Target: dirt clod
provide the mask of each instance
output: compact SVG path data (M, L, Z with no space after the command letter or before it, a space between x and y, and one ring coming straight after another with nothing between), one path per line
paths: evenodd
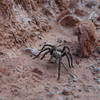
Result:
M70 27L74 26L78 23L80 22L80 18L79 18L76 16L71 15L67 15L63 17L60 21L61 25L66 26L70 26Z
M73 95L73 93L72 89L64 88L62 92L63 95Z
M88 57L92 54L96 47L96 43L97 45L96 40L96 29L93 23L91 22L83 22L85 21L81 22L76 26L75 34L77 34L78 38L78 40L80 48L80 56L83 57Z
M44 73L37 68L35 68L31 71L40 75L44 75L42 74Z
M85 8L78 8L75 10L75 14L79 16L84 16L88 14L88 12L83 9Z

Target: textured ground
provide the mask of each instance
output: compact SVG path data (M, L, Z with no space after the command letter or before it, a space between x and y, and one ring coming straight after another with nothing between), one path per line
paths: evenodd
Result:
M50 12L48 13L52 15L45 16L47 15L45 15L40 13L42 9L38 8L36 12L35 11L30 14L31 12L26 13L26 11L19 6L14 6L14 10L16 13L15 20L13 20L13 24L9 23L10 21L7 24L7 20L5 20L0 15L0 100L100 100L100 54L93 55L89 58L80 58L76 57L73 55L74 64L74 68L69 72L71 72L77 76L76 80L69 76L69 74L65 71L63 67L61 69L61 78L58 82L57 79L57 71L58 65L48 62L49 56L48 54L45 59L41 60L38 58L34 60L30 57L30 54L28 54L22 50L28 47L35 48L41 48L41 45L45 42L51 43L57 45L62 41L67 41L66 46L67 44L70 48L72 53L76 50L78 43L77 38L73 33L73 27L67 28L69 27L63 27L57 24L56 19L55 21L57 15L54 13L58 11L58 10L56 6L53 2L58 0L49 0L51 8L47 6L46 6ZM86 8L85 10L90 14L91 12L95 10L96 10L98 13L100 9L94 9ZM98 41L100 38L100 29L96 33ZM88 15L84 17L79 17L83 20L87 20L88 16ZM64 58L66 65L68 65L66 59ZM43 25L48 30L44 31L44 29ZM23 0L24 4L27 1ZM16 20L18 22L20 23L16 23ZM9 4L7 3L5 2L5 4ZM32 14L34 15L32 18ZM42 7L44 7L43 4ZM5 12L4 15L6 15ZM49 26L50 24L51 28ZM39 1L41 0L36 0Z
M74 56L74 64L75 68L72 71L77 75L79 79L75 81L70 77L62 67L61 72L61 78L58 82L57 79L57 66L56 64L52 64L49 62L48 61L48 56L43 60L42 61L38 58L34 60L28 55L25 53L24 53L22 49L15 51L13 48L13 53L11 49L11 51L4 51L8 53L2 54L0 56L1 56L0 63L0 99L3 100L50 100L99 100L100 98L100 83L98 83L93 79L97 77L100 78L100 72L95 75L93 75L91 69L90 71L89 67L94 66L98 68L100 68L100 55L97 56L99 57L90 57L89 59L85 59L75 58ZM55 29L50 31L49 33L44 34L43 39L36 42L32 47L34 47L38 48L40 44L41 44L46 41L56 44L57 43L57 39L66 40L70 43L71 41L71 44L74 44L76 40L76 38L77 37L73 36L71 29L65 29L66 31L66 35L64 31L61 34L61 28L59 31L58 26L57 28L55 24ZM80 64L76 64L77 61Z

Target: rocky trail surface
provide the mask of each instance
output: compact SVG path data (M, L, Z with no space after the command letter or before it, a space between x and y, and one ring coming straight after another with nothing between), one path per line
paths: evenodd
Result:
M83 2L83 6L80 2L80 0L11 0L1 0L0 3L0 60L0 100L100 100L100 50L99 46L95 53L88 58L82 58L75 55L76 51L78 47L78 37L74 33L74 26L63 26L59 24L66 24L66 23L70 25L74 24L81 19L83 21L87 21L95 13L99 15L98 20L93 19L93 20L97 27L96 34L96 38L100 43L100 31L99 27L100 23L100 1L98 0L98 3L96 3L96 0L92 0L92 2L88 0L81 0ZM58 64L53 63L49 62L49 53L42 61L39 57L33 60L30 52L25 51L25 48L33 48L40 49L46 43L50 43L56 45L67 45L70 49L73 56L73 62L74 68L68 70L72 74L76 77L71 77L67 71L61 66L61 75L60 80L57 80L58 70ZM57 17L60 22L61 20L59 15L62 11L68 9L70 8L69 13L73 14L67 17L69 20L65 18L61 23L57 22ZM65 57L63 60L67 67L68 67L67 59Z
M92 56L88 60L87 58L81 59L76 57L72 57L74 58L74 69L72 69L72 71L77 77L78 78L74 79L65 71L63 67L61 69L61 77L59 81L57 81L57 70L58 66L57 64L53 64L48 61L48 55L43 61L38 58L34 60L31 58L29 54L27 55L23 50L23 48L20 49L15 51L15 49L9 50L4 53L1 53L0 65L0 100L99 100L100 98L100 56L96 57L96 58ZM68 44L72 50L75 49L75 43L77 43L77 38L72 33L72 29L62 29L66 31L61 30L58 26L54 24L55 28L49 32L43 35L42 39L39 40L30 47L37 48L41 48L38 46L43 45L44 41L45 42L56 44L60 41L67 40ZM66 32L67 34L64 33Z

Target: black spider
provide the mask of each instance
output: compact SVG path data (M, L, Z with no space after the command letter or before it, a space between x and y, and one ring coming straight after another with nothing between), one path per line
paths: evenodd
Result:
M66 56L67 60L68 60L69 68L73 68L73 63L72 56L70 52L70 49L66 46L65 45L62 49L58 48L54 45L49 44L45 44L40 51L38 55L36 55L33 59L37 58L43 51L44 53L42 57L40 58L43 59L49 52L51 56L50 59L50 61L53 57L54 58L56 59L56 63L57 61L59 66L58 67L58 76L57 80L61 79L60 78L60 72L61 66L62 64L67 71L67 68L66 68L64 63L62 61L62 57ZM46 52L44 52L44 51L45 51Z

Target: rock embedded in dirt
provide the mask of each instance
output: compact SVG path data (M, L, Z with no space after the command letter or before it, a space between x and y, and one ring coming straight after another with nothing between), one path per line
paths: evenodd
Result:
M95 81L99 84L100 84L100 78L94 78Z
M74 98L81 98L81 94L80 96L77 92L75 95L74 93Z
M39 54L40 51L38 49L34 48L26 48L23 50L27 53L29 53L33 56L34 55L35 57L38 53Z
M59 10L62 11L66 9L67 8L68 8L70 2L65 0L54 0Z
M100 9L100 5L99 4L98 9Z
M69 0L70 2L69 8L73 8L77 7L80 0Z
M73 93L72 89L66 88L65 87L62 91L62 94L67 96L68 95L73 95Z
M20 95L19 90L17 89L11 88L11 92L14 97L15 95L15 97Z
M100 21L100 13L97 18L97 21Z
M79 16L84 16L88 14L87 10L86 12L84 8L78 8L76 9L75 10L75 14Z
M3 52L0 52L0 55L7 55Z
M86 92L90 92L90 91L87 85L83 85L83 90Z
M81 21L80 24L79 22L75 28L74 33L78 36L79 48L78 48L80 53L80 57L88 57L92 54L95 49L97 45L96 34L96 29L94 25L91 21L86 21L88 22L84 21Z
M60 13L58 17L57 18L57 22L61 19L66 15L71 14L71 10L69 9L67 9L61 12Z
M88 8L92 8L96 6L97 4L96 0L92 0L88 1L86 5Z
M93 74L97 74L100 73L100 68L95 66L97 66L97 64L92 64L94 65L90 65L89 67Z
M69 81L72 82L76 82L80 79L75 75L71 74L69 78Z
M35 68L31 71L40 75L43 75L43 73L40 69L36 68Z
M77 26L75 25L81 21L81 19L80 18L74 15L68 15L64 16L59 22L61 25L68 27L68 26L70 27Z
M48 93L47 94L48 97L53 97L54 95L54 93L52 92L50 92Z
M56 91L60 90L59 89L59 87L56 86L52 88L55 90Z
M97 47L96 50L100 55L100 47Z
M80 63L80 59L76 59L76 64L79 65ZM74 55L78 56L77 55L76 52Z
M57 38L57 42L60 43L62 43L63 42L62 38Z
M95 67L94 70L94 72L99 73L100 73L100 68L98 67L99 68Z

